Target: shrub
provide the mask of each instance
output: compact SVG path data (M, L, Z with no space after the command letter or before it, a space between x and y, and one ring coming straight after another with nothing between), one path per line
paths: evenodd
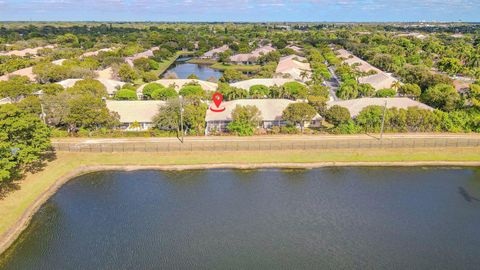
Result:
M179 94L185 97L190 96L206 97L206 92L198 85L185 85L179 92Z
M163 85L156 83L150 83L146 85L145 85L142 91L142 93L145 99L151 99L152 97L152 93L156 90L160 89L165 88Z
M155 100L167 100L178 96L177 92L176 91L173 87L169 87L167 88L161 88L154 90L151 94L151 98Z
M339 106L340 105L334 105L326 111L325 117L328 122L337 126L348 121L351 118L349 110L347 108Z
M263 85L254 85L250 87L249 92L251 97L256 98L262 98L266 97L269 93L269 89L267 86Z
M386 89L381 89L376 92L375 95L377 97L394 97L396 94L396 90L389 88L384 88Z
M136 91L128 89L119 89L115 94L114 99L119 100L138 100Z

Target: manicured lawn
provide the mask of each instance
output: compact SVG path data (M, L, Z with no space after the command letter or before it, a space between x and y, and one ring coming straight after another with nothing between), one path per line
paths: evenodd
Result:
M187 63L196 64L207 65L211 65L219 63L215 60L211 59L205 59L193 58L189 60L188 59Z
M166 71L175 61L178 58L184 54L186 53L182 51L180 51L168 59L160 63L159 64L159 68L156 70L154 71L160 75Z
M59 152L56 159L48 163L44 170L37 173L28 175L25 179L19 182L19 189L9 193L6 197L0 200L0 236L15 224L29 206L59 178L83 166L104 165L181 165L204 164L250 164L273 163L303 163L326 162L392 162L415 161L480 161L480 148L436 148L434 149L365 149L353 150L349 149L313 151L303 151L223 152L213 153L199 152L147 153L71 153Z
M257 71L261 69L261 66L259 65L241 65L227 64L217 63L210 66L211 68L224 71L230 69L232 69L244 72L252 72Z

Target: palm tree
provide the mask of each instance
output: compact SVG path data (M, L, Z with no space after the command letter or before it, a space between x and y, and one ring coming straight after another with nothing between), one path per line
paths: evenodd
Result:
M396 89L394 90L398 90L401 86L401 83L398 81L396 81L391 84L391 88Z
M471 67L479 67L480 65L480 51L476 52L473 52L469 55L468 60L468 65Z
M305 79L309 77L309 73L305 70L302 70L300 74L300 78L304 81L305 81Z

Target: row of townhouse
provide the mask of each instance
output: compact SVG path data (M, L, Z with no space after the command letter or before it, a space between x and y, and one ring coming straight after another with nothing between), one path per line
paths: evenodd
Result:
M359 71L365 73L373 73L375 74L364 76L358 78L358 83L363 84L370 84L376 90L387 88L391 88L398 80L389 73L387 73L373 66L366 61L354 55L350 52L344 49L340 49L336 51L338 56L342 61L342 62L351 66L355 68Z
M228 124L232 121L232 111L239 105L244 106L248 105L257 107L260 111L262 120L258 127L268 130L275 126L283 126L287 124L283 117L283 111L292 103L306 101L295 101L284 99L240 99L221 103L225 110L222 112L214 112L207 109L206 116L206 135L213 133L226 132ZM152 100L138 101L122 101L106 100L107 107L110 111L117 112L120 116L121 128L127 130L146 130L153 127L153 120L155 115L158 114L160 107L166 105L165 101ZM406 109L410 107L417 107L422 109L433 110L431 107L417 101L404 97L396 97L392 98L363 98L350 100L330 101L327 103L327 107L331 107L335 105L341 106L348 109L352 118L356 118L363 109L371 105L384 106L391 108ZM320 127L322 123L322 117L317 114L312 120L305 123L306 127Z

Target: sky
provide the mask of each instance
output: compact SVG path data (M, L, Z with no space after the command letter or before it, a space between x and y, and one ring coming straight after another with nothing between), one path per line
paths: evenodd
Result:
M0 0L0 21L150 21L200 21L205 22L222 21L262 22L271 21L280 22L284 21L295 22L382 22L405 21L409 22L426 21L445 21L452 22L457 21L476 22L480 21L480 0L288 0L140 0Z

